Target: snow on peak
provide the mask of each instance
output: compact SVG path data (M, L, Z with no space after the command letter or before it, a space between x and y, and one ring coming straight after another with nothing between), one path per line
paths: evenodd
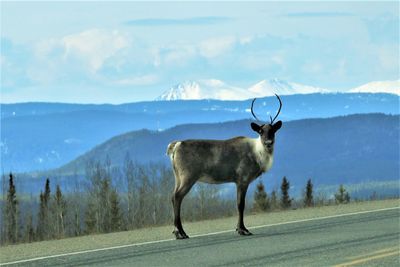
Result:
M349 92L370 93L389 93L393 94L400 95L400 80L396 80L392 81L380 81L370 82L350 90Z
M328 89L295 83L275 78L274 79L262 80L247 88L243 88L229 85L220 80L214 79L207 79L195 81L186 81L172 87L157 98L156 100L189 100L207 99L230 100L243 100L258 97L274 96L274 94L283 95L321 93L326 93L333 92ZM353 89L350 89L346 92L359 92L363 93L368 92L373 93L382 92L400 95L400 80L394 81L383 81L371 82Z
M327 89L316 87L304 85L283 80L274 78L276 79L263 80L250 87L248 90L260 96L273 96L274 94L283 95L299 94L318 93L324 93L329 92Z
M246 90L238 87L231 86L226 84L222 81L215 79L205 79L207 80L191 81L186 81L182 83L176 85L172 87L157 98L156 100L183 100L208 99L233 100L241 100L251 98L252 94Z
M172 87L157 98L156 100L171 100L190 99L197 99L201 98L200 90L200 86L197 82L191 81L184 81L186 82L182 83L176 85Z
M205 99L234 100L243 100L258 97L272 96L275 94L281 95L300 94L320 92L327 92L328 90L316 87L308 86L289 82L274 78L276 79L263 80L247 88L242 88L229 85L220 80L214 79L208 79L196 81L186 81L172 87L157 98L156 100L172 100Z

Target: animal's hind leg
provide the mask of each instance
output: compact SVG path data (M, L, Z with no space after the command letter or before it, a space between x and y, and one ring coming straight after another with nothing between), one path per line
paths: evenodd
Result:
M180 181L178 186L177 187L178 181L178 176L177 179L175 189L172 197L172 201L174 210L174 221L175 229L173 232L175 235L177 239L184 239L189 238L188 236L183 229L180 214L182 201L185 195L189 192L192 187L194 183L195 182L190 182L189 179L181 180Z

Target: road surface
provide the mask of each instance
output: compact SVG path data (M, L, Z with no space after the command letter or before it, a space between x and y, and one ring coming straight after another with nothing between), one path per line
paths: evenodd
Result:
M194 237L186 240L166 240L159 242L149 242L145 244L87 252L50 258L46 257L30 261L14 263L14 266L160 266L303 266L400 266L399 254L400 226L399 222L400 214L400 208L393 208L370 212L365 212L342 216L333 216L265 226L261 226L251 230L254 235L246 237L236 235L234 232L223 232Z

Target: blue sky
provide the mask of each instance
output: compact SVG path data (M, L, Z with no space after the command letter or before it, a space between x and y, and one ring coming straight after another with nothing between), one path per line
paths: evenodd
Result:
M39 101L89 103L119 103L154 99L169 87L186 80L219 79L233 86L248 87L261 80L275 78L341 91L372 81L399 79L399 2L226 2L192 2L188 3L170 2L56 2L1 2L1 103Z

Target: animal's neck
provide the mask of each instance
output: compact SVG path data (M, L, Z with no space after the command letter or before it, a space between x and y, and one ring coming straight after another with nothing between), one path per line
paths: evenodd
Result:
M254 139L255 149L255 151L259 154L267 154L267 151L264 145L263 144L261 137L259 136L258 138Z
M267 171L272 165L273 155L273 151L269 152L265 146L264 146L260 136L259 138L253 139L254 147L254 151L258 164L259 162L260 167L263 171Z

